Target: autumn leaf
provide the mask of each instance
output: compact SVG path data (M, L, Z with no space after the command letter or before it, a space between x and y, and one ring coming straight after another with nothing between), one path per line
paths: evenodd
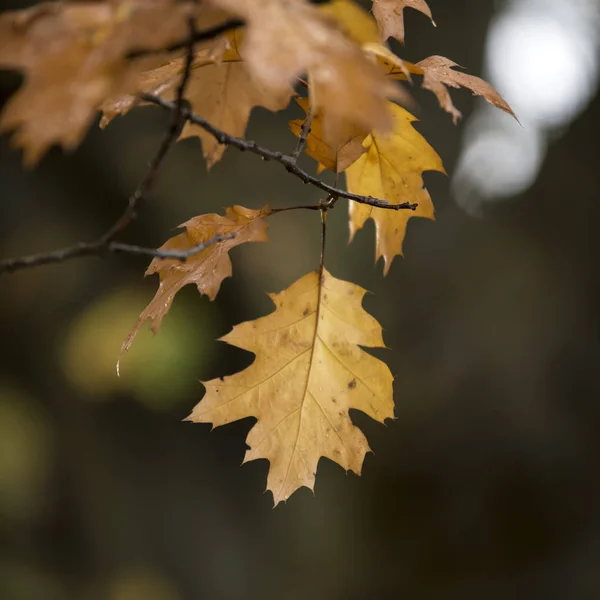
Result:
M438 56L432 56L419 62L416 66L421 68L424 74L423 87L431 91L436 95L441 107L451 115L455 124L461 117L461 113L456 108L452 102L447 86L455 88L464 87L471 90L474 95L481 96L492 105L504 111L516 119L517 117L509 105L504 99L489 83L477 77L454 70L458 64L444 57Z
M312 117L310 125L310 132L306 138L306 145L305 152L319 162L319 172L326 168L338 173L343 171L358 159L365 151L362 142L367 133L356 128L345 133L338 144L325 139L322 128L322 116L318 113ZM300 136L305 119L299 119L288 122L294 135ZM308 115L309 109L309 98L300 98L295 100Z
M383 209L353 202L349 206L350 242L368 219L373 218L376 226L376 260L384 256L384 274L388 273L393 257L401 255L407 221L414 216L434 219L434 210L429 193L423 186L423 171L434 170L445 173L440 157L411 124L418 119L399 106L389 103L394 122L393 131L388 134L373 133L366 138L363 144L368 151L346 170L347 187L350 192L362 195L368 195L386 200L392 204L409 202L418 204L416 211Z
M134 82L134 75L153 59L126 61L130 51L159 49L186 36L188 29L188 19L193 13L195 3L158 0L151 2L140 0L114 0L110 2L52 2L39 4L27 10L4 13L0 17L0 67L26 70L25 83L10 100L0 120L0 130L14 130L13 143L24 148L25 163L33 165L52 144L57 143L69 150L76 146L95 117L98 106L107 97L128 91Z
M332 0L319 6L321 12L330 16L334 19L339 29L348 37L357 43L362 46L369 43L381 43L381 36L376 22L371 15L353 0Z
M353 284L335 278L325 271L308 273L282 293L270 295L276 310L268 316L238 325L221 340L256 354L253 364L242 372L226 377L205 382L206 395L189 416L189 421L211 423L216 427L250 416L258 420L245 441L249 447L243 462L263 458L271 462L266 486L273 494L275 506L303 485L313 490L319 458L324 456L359 475L369 446L365 436L350 420L349 409L358 409L380 422L393 417L392 374L384 363L359 347L384 347L381 325L361 307L365 290Z
M386 40L390 37L394 37L404 44L405 33L403 12L405 8L412 8L421 12L430 18L435 27L430 8L425 0L373 0L373 13L378 23L384 40Z
M272 93L279 94L303 74L308 74L311 102L315 112L323 112L323 133L327 139L337 139L346 126L356 126L369 131L373 129L388 130L392 123L386 109L385 99L395 97L397 89L362 52L358 44L345 35L335 18L304 0L258 0L251 2L236 0L219 0L219 5L247 22L241 54L251 71Z
M155 296L141 314L132 330L123 343L120 355L129 349L142 324L148 319L152 320L151 329L156 333L160 327L163 318L169 310L175 296L185 285L195 284L201 294L207 295L211 301L215 299L223 280L232 275L232 267L228 252L234 247L245 242L258 242L267 241L265 217L271 212L268 206L260 210L252 210L237 205L226 209L225 217L214 213L196 217L181 225L186 230L168 240L160 249L165 250L188 250L218 235L234 234L233 238L216 243L201 252L194 254L184 262L174 259L154 258L144 275L159 273L160 283Z
M203 117L213 125L233 136L243 138L252 108L260 106L276 112L286 107L293 92L290 87L283 89L277 96L263 86L248 69L247 64L243 62L238 51L240 32L235 32L220 40L211 47L195 54L191 72L186 88L186 100L190 102L193 112ZM135 87L138 91L151 93L170 101L175 99L184 69L185 58L180 56L165 64L140 74ZM225 147L200 126L187 122L181 132L180 139L196 136L201 139L204 154L209 169L222 157ZM139 103L139 96L127 95L106 101L102 106L104 117L101 124L104 128L116 114L124 114Z

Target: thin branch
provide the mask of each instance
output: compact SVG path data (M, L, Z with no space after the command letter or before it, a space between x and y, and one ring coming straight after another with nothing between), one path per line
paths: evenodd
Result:
M199 246L189 254L185 253L175 253L114 242L114 237L129 225L136 217L136 211L139 204L152 186L158 171L167 153L178 137L185 120L183 116L183 103L186 86L190 76L194 52L195 34L195 25L193 19L190 19L190 33L184 70L180 84L178 88L176 100L173 104L173 113L170 126L156 153L150 162L146 173L144 177L128 200L127 206L119 218L97 241L89 242L82 242L72 246L50 252L12 259L8 259L0 262L0 273L9 272L24 268L59 262L85 256L122 252L165 258L175 258L183 261L190 255L205 249Z
M299 137L298 142L294 151L292 154L292 157L296 163L305 146L307 138L311 131L311 126L313 118L312 110L309 110L303 123L301 128Z
M359 203L381 208L393 210L415 210L418 205L414 203L391 204L387 201L368 196L357 195L327 184L318 178L311 175L297 166L294 157L275 151L269 150L258 145L254 141L249 141L230 135L216 127L200 116L183 108L181 117L192 123L198 125L215 137L219 143L231 146L243 151L248 151L260 156L265 160L273 160L284 166L286 170L300 179L306 184L310 184L326 192L334 198L346 198ZM143 93L141 96L143 100L171 111L176 110L176 104L165 100L153 94Z
M234 232L226 235L216 235L205 242L183 251L153 249L139 246L126 244L113 241L106 243L101 240L95 242L83 243L57 250L28 256L0 261L0 274L7 272L10 273L22 269L54 263L59 263L84 256L101 255L109 253L122 253L147 256L162 259L174 259L184 262L192 256L203 251L212 245L235 237Z
M244 20L231 18L215 26L205 30L195 31L193 39L194 44L212 40L221 35L244 25ZM144 50L134 50L127 55L127 58L132 59L139 58L151 54L155 54L158 52L174 52L185 48L189 45L190 41L189 37L167 47L156 50L142 49Z
M113 239L117 234L128 226L137 216L136 211L138 205L151 188L160 167L166 155L179 136L184 122L183 113L183 102L186 87L190 77L194 53L194 39L195 27L193 19L190 19L190 36L184 69L174 105L171 123L156 153L150 162L145 176L129 199L125 210L121 216L109 230L100 238L107 243Z

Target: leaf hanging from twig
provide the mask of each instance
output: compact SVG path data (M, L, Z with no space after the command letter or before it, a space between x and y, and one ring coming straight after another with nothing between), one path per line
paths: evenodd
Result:
M267 227L266 219L271 209L267 206L260 210L252 210L237 205L226 209L225 216L212 213L196 217L181 225L186 230L167 241L159 250L187 250L209 240L218 234L234 234L232 238L214 244L201 252L193 255L184 262L173 259L153 259L145 274L159 273L160 283L155 296L141 314L132 330L123 343L120 355L128 350L141 326L147 320L152 320L151 329L156 333L160 327L163 318L169 310L175 295L186 285L195 283L199 292L208 296L210 300L214 300L224 279L232 275L232 267L228 252L234 247L245 242L258 242L267 241L266 231Z
M248 417L256 417L258 421L247 437L248 448L244 462L265 457L270 463L267 487L273 494L274 504L286 499L302 485L313 489L319 458L324 456L359 475L369 446L364 435L350 420L349 409L358 409L380 422L393 417L392 375L384 363L359 347L384 347L381 325L361 307L365 290L353 284L335 278L324 270L307 274L283 292L271 295L276 310L268 316L238 325L221 340L257 355L252 365L240 373L204 383L206 394L187 419L194 422L207 422L217 426Z

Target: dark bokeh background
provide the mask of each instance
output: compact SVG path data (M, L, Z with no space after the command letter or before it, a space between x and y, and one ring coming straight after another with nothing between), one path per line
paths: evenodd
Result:
M373 228L371 224L347 247L345 205L332 211L327 261L330 272L370 289L365 307L381 321L390 351L380 352L395 374L396 420L384 427L359 414L353 415L374 448L359 479L326 460L320 462L315 497L305 488L273 511L270 495L263 495L268 464L261 460L240 467L251 419L217 429L181 422L203 395L199 381L237 371L251 362L252 356L214 341L238 322L266 314L271 308L264 291L279 291L318 265L318 214L285 213L272 219L269 244L249 244L232 251L234 272L213 304L190 288L179 295L158 336L140 335L116 378L114 366L122 339L154 292L157 281L141 279L146 261L130 257L90 258L0 277L0 598L8 600L145 600L319 598L327 599L402 598L418 599L597 598L600 594L600 435L598 230L600 186L598 144L600 101L597 97L551 142L536 183L517 197L486 204L479 217L470 216L451 195L449 181L436 173L425 176L437 209L437 222L411 220L403 259L397 259L385 281L373 263ZM0 138L0 256L5 257L41 251L97 237L117 218L161 138L168 117L148 107L119 120L102 133L95 127L74 154L53 150L33 172L22 171L19 153L10 149L7 137ZM122 239L156 247L189 217L233 204L281 206L318 201L319 195L274 166L232 151L207 175L198 140L187 140L173 149L137 222ZM474 73L482 73L486 31L499 3L483 0L430 0L438 28L433 30L424 16L408 10L406 58L416 60L431 54L448 55ZM454 172L464 127L455 128L430 97L416 90L421 130ZM295 145L285 123L300 112L292 108L283 115L255 111L248 135L273 148L290 149ZM465 91L453 94L466 119L481 102ZM4 72L0 80L0 97L4 102L20 83L17 75Z

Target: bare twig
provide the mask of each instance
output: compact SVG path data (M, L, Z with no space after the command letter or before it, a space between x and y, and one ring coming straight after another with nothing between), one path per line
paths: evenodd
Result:
M201 127L215 137L219 143L231 146L243 151L248 151L260 156L265 160L273 160L284 166L286 170L300 179L306 184L310 184L326 192L333 198L346 198L359 203L381 208L393 210L415 210L418 205L414 203L391 204L387 201L367 196L357 195L327 184L318 178L311 175L297 166L294 157L275 151L269 150L258 145L254 141L249 141L230 135L216 127L200 116L183 108L181 117ZM154 104L172 112L177 109L176 104L165 100L153 94L143 93L141 96L144 101Z
M208 29L194 32L194 36L192 42L196 44L214 39L220 35L244 25L244 21L240 19L231 18L215 26ZM159 52L174 52L188 47L190 41L189 37L159 50L134 50L127 55L128 59L133 59Z
M177 92L171 123L156 153L150 162L145 176L129 199L126 209L121 216L102 238L107 243L112 240L116 235L130 224L137 216L136 211L137 207L152 186L158 171L166 155L179 136L184 122L183 115L183 103L185 91L191 72L193 57L195 27L193 19L190 19L190 35L183 74Z
M201 252L212 245L235 237L234 232L226 235L217 235L202 243L183 251L153 249L139 246L126 244L113 241L106 243L101 240L95 242L81 243L68 247L49 252L0 261L0 274L53 263L59 263L85 256L98 256L110 253L123 253L148 256L161 259L174 259L184 262L193 255Z
M305 146L307 138L311 131L311 126L313 118L312 110L309 110L303 123L301 128L299 137L298 142L294 151L292 154L292 158L297 161Z

